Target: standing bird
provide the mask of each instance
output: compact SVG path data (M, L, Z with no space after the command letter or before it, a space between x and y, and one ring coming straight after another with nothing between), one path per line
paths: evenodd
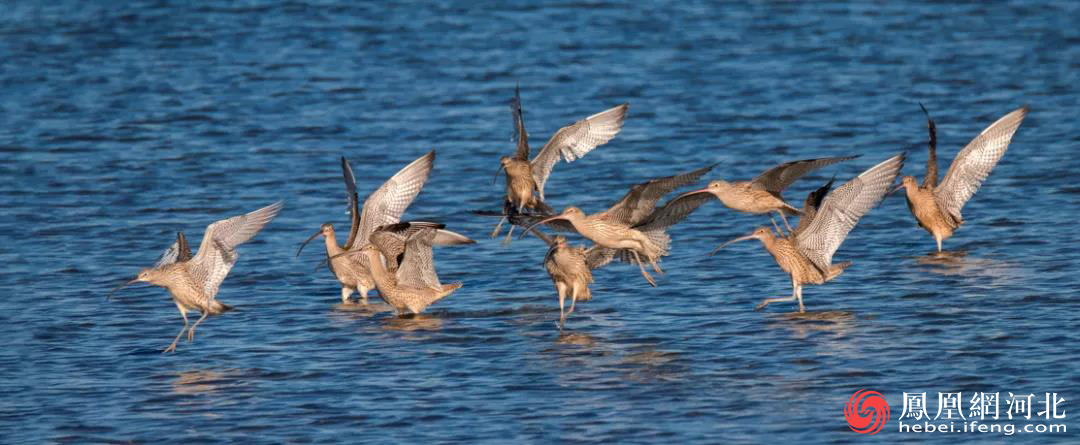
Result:
M559 235L551 237L536 229L533 233L549 244L549 249L544 258L544 265L557 291L559 301L560 313L559 329L563 328L566 319L574 310L577 301L588 301L592 299L591 292L589 286L593 281L592 270L600 267L610 262L612 255L615 251L597 247L587 248L569 245L565 236ZM571 304L569 310L565 310L565 299L568 294L571 298Z
M791 229L785 217L785 212L798 215L800 211L783 200L781 193L796 180L811 171L840 162L853 159L859 156L844 156L793 161L778 165L766 171L750 181L729 182L722 180L711 181L706 188L689 192L683 195L710 194L716 197L727 207L737 211L758 214L773 212L778 212L789 232Z
M926 175L920 187L913 176L904 176L898 188L905 188L908 207L920 226L936 239L938 253L942 252L942 241L950 237L964 221L961 215L961 209L977 190L1008 148L1012 138L1029 110L1026 106L1008 113L986 128L958 153L941 182L937 185L936 136L936 126L923 106L928 121L929 151Z
M178 239L160 258L152 268L142 270L136 278L115 289L139 282L145 282L166 288L170 293L184 320L184 325L173 341L163 352L174 352L178 341L187 330L189 342L193 341L195 329L207 316L221 314L233 308L215 299L221 283L237 260L236 247L250 239L277 215L284 203L280 201L247 214L215 222L208 226L196 255L192 256L182 233L178 234ZM190 328L186 312L198 309L203 315Z
M906 156L902 153L869 169L826 195L812 214L808 223L799 231L785 235L781 232L775 233L767 227L760 227L748 235L736 238L721 245L717 251L731 243L749 239L759 239L781 268L790 275L793 291L790 297L764 299L754 310L760 310L772 303L798 301L800 313L805 312L802 295L802 285L807 284L820 285L840 275L852 262L833 264L832 259L834 253L860 218L881 200L895 179L903 165ZM821 194L818 188L807 201L816 200L815 193Z
M504 202L504 216L499 222L491 236L496 237L507 217L515 213L522 213L529 210L550 214L552 209L544 203L544 187L554 165L561 158L569 163L583 156L595 148L608 142L621 130L629 105L623 104L593 115L557 131L530 162L529 158L530 150L520 102L519 90L515 89L515 96L511 102L516 134L518 138L515 156L503 156L500 160L499 170L506 170L506 198ZM513 229L512 225L505 241L510 241Z
M343 157L341 161L349 202L351 225L348 237L344 245L338 245L332 223L324 223L320 229L301 244L295 256L298 256L307 243L320 235L324 236L327 258L336 257L328 261L329 267L341 285L342 303L349 303L351 294L359 290L362 303L367 304L368 292L376 287L365 256L338 257L341 253L364 246L377 227L398 222L402 214L419 193L432 170L435 154L433 150L401 169L367 198L361 211L358 206L355 176L347 160ZM435 244L460 244L474 242L466 237L452 232L439 230Z
M711 165L688 173L647 181L633 186L619 201L605 211L586 216L578 207L569 206L560 214L536 222L528 227L522 237L537 225L562 220L569 221L571 227L561 225L556 227L576 231L596 243L599 247L613 250L602 255L609 260L617 256L624 261L637 263L643 276L649 284L655 287L655 282L644 267L644 261L648 261L657 273L663 273L657 263L660 257L667 255L670 239L666 232L667 228L685 218L702 203L703 199L686 199L676 205L671 203L657 209L656 203L665 195L679 187L695 182L716 165Z
M333 259L342 256L360 256L365 258L370 267L371 274L381 297L401 315L408 313L417 314L435 302L449 295L463 285L459 282L446 285L441 284L435 270L432 247L440 229L444 228L443 224L402 222L379 227L372 233L372 241L362 246L359 250L346 252L330 258ZM395 250L394 243L403 241L404 247L400 254L385 255L384 252Z

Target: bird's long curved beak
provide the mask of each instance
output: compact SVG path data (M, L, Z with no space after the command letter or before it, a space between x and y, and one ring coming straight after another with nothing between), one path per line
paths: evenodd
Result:
M500 162L500 165L495 174L493 178L493 185L495 185L499 176L500 172L502 172L504 169L503 165Z
M700 193L712 193L710 189L706 188L702 189L686 192L671 200L672 201L688 196Z
M297 257L299 256L303 248L311 241L323 233L321 229L312 235L301 244L297 251L296 256Z
M550 217L537 222L527 227L519 237L520 240L522 238L532 231L535 227L548 222L559 219L567 219L562 215L557 215Z
M138 278L135 278L120 285L114 288L108 293L106 297L106 301L110 300L112 295L120 289L132 284L139 282Z
M715 255L719 251L725 247L731 244L736 242L743 241L756 238L753 234L747 235L732 239L722 244L711 252L710 255Z

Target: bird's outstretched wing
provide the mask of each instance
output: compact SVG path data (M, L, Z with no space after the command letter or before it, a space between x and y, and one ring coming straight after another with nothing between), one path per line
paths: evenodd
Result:
M902 153L882 162L842 185L826 196L813 219L795 241L796 248L821 270L828 271L834 253L861 217L879 202L895 179L903 165L906 155Z
M932 187L936 186L938 178L938 173L936 155L936 144L937 140L936 133L936 126L925 107L920 103L920 107L926 116L927 120L928 136L928 155L926 171L922 187Z
M834 182L835 176L829 182L809 193L801 210L802 214L796 227L793 232L793 236L797 236L808 227L816 215L817 211L821 206L823 200L830 190Z
M360 220L359 203L355 177L350 165L346 158L342 156L341 160L343 175L345 183L348 200L348 210L350 217L350 228L349 235L343 248L346 250L352 249L360 229Z
M429 227L424 227L411 234L406 240L403 258L396 274L399 286L419 288L441 289L441 284L436 273L433 256L432 242L435 236L436 229Z
M445 225L439 223L419 221L410 221L380 226L370 235L369 242L377 247L387 262L387 269L391 271L397 270L398 266L402 260L408 238L424 230L433 229L435 233L432 239L432 245L451 245L474 244L475 241L463 235L444 229ZM361 258L367 257L357 256Z
M159 258L152 268L160 269L169 264L188 261L192 258L192 254L186 238L182 232L177 232L177 239Z
M205 294L210 298L214 298L221 283L236 260L235 247L249 240L277 215L283 206L283 202L279 201L249 213L214 222L207 227L198 251L191 261L192 273L197 282L203 282Z
M1014 134L1028 112L1028 108L1025 106L1008 113L985 129L958 153L939 185L934 190L935 198L940 208L957 222L962 221L961 210L964 205L978 189L1008 148Z
M836 163L857 158L859 156L845 156L841 157L835 157L810 159L787 162L776 166L766 171L751 181L754 186L778 196L797 179L811 171Z
M519 86L515 86L515 95L510 104L512 112L514 127L514 134L517 144L517 149L514 158L524 161L528 161L530 149L528 142L528 135L525 127L520 97L520 91Z
M432 150L401 169L368 197L363 206L360 223L361 229L354 243L356 248L366 244L371 233L378 227L398 222L406 209L420 192L432 169L436 151Z
M694 183L718 164L714 164L696 170L667 177L659 178L634 185L623 197L605 212L605 216L608 220L631 226L635 226L644 223L646 219L653 220L650 216L658 212L656 205L662 197L678 188Z
M594 270L609 264L615 257L619 250L594 245L585 251L585 261L587 266L590 270Z
M564 127L554 134L530 163L533 177L541 200L544 200L544 186L554 165L561 156L564 161L569 163L583 156L598 146L610 141L620 130L623 124L629 105L623 104L588 117L569 126Z

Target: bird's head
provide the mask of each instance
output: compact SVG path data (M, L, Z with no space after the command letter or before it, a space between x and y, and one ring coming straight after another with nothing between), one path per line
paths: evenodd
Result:
M569 219L584 216L583 212L580 208L573 206L567 206L559 216L565 219Z
M313 234L303 242L298 249L296 256L298 257L301 252L306 245L311 241L319 236L330 237L334 235L334 229L332 223L325 223L321 225L320 230Z
M678 199L687 196L702 193L709 193L719 198L721 197L724 192L730 188L730 183L723 180L713 180L704 188L684 193L675 199Z
M120 285L110 291L107 295L106 300L109 300L113 294L122 288L134 284L144 282L153 284L157 284L162 272L158 269L148 268L140 271L135 278Z
M897 186L890 190L886 193L885 197L887 197L901 189L910 190L914 190L918 188L918 185L915 177L909 175L902 177L900 182Z

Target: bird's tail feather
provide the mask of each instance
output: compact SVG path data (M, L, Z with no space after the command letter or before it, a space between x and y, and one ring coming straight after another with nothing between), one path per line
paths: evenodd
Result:
M852 265L852 261L846 261L840 263L832 264L826 277L826 281L832 280L838 276L848 267Z
M209 313L212 315L217 315L234 309L233 307L220 302L216 300L211 300L208 306Z

